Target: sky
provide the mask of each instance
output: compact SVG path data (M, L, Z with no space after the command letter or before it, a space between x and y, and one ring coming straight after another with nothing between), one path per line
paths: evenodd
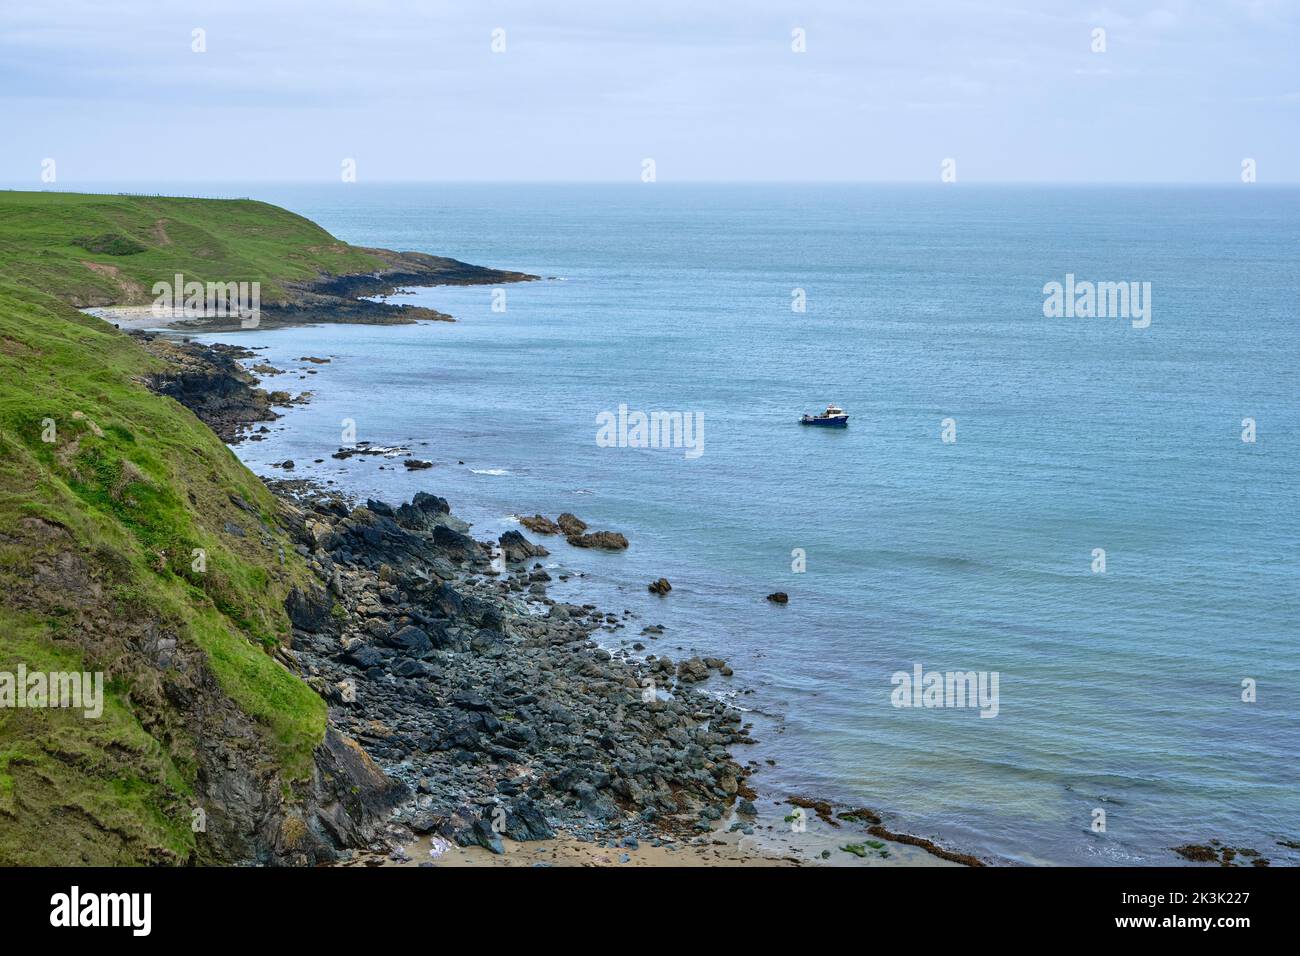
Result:
M446 0L0 0L0 183L41 188L42 169L53 168L58 189L94 182L341 181L345 159L354 161L357 181L640 181L649 158L657 181L938 181L946 168L961 182L1240 182L1243 160L1253 160L1258 183L1300 183L1300 0L1169 0L1101 5L1053 0L832 0L805 3L764 0Z

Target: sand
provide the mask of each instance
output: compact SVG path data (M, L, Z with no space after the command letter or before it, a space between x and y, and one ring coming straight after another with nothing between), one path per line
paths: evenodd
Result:
M184 322L189 318L182 311L164 312L156 312L151 304L144 306L114 306L86 308L80 311L110 323L125 331L142 330L162 330Z
M347 865L419 867L426 864L438 867L601 866L619 867L816 866L845 867L956 866L917 847L871 838L861 825L844 821L837 828L813 817L802 832L797 832L783 819L794 808L782 804L762 812L752 835L728 832L736 817L725 819L720 827L702 839L680 839L658 846L643 840L636 849L589 842L564 833L554 839L521 843L503 839L504 854L497 855L479 846L459 847L435 837L423 836L403 847L408 859L402 860L378 854L360 854ZM841 849L850 843L864 847L865 858ZM880 849L868 845L866 840L882 844Z

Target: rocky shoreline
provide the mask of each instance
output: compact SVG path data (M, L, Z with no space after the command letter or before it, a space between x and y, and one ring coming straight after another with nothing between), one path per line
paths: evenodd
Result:
M282 525L319 580L318 588L295 592L287 606L294 634L293 647L278 654L328 702L330 739L317 758L325 792L361 778L366 800L321 800L315 838L299 849L276 847L273 858L302 863L351 858L354 853L403 861L417 840L437 848L475 846L500 855L504 843L568 838L616 847L716 847L759 830L785 830L802 801L790 797L764 827L748 780L759 764L740 765L732 751L754 742L741 711L699 688L710 676L732 674L724 660L644 655L644 643L610 652L592 638L599 629L626 627L633 614L553 601L546 593L545 547L512 530L495 542L474 540L443 498L421 493L410 503L350 502L307 478L267 482L283 503ZM211 319L177 325L171 333L129 332L166 367L143 383L191 409L228 444L262 437L249 431L311 395L264 391L255 376L279 370L246 365L257 353L233 344L198 344L175 333L236 330L239 323ZM389 267L371 275L324 277L293 290L292 301L264 311L260 327L323 321L385 323L450 318L430 311L356 298L390 294L402 286L530 281L535 276L486 269L439 257L369 250L385 257ZM558 535L574 548L624 549L629 541L619 532L589 529L579 517L566 513L553 521L537 514L520 522L535 535ZM801 860L799 848L776 846L735 856L779 863L822 862L833 854L863 856L864 845L850 842ZM892 848L911 843L946 859L970 863L926 841L890 834ZM334 771L353 746L361 766Z
M280 418L275 408L301 404L307 400L308 392L294 397L283 391L268 392L258 386L258 378L241 365L240 361L255 357L255 353L239 346L222 344L206 345L141 331L129 332L146 350L166 363L166 370L152 375L145 383L153 392L170 397L194 411L226 444L234 444L243 439L250 427Z
M740 711L693 687L715 672L731 673L723 661L640 659L602 649L591 637L596 630L631 617L554 601L546 595L547 571L535 560L548 552L519 532L507 532L496 542L476 542L443 499L425 493L398 507L373 500L357 507L306 479L269 482L282 502L281 524L320 581L317 589L295 591L286 607L293 626L293 646L277 654L327 701L334 760L355 740L367 759L367 800L341 814L338 801L323 801L317 827L347 859L352 849L403 856L402 847L421 837L501 852L503 840L546 840L561 834L655 846L707 838L725 812L756 813L746 779L752 771L733 760L730 749L751 742ZM191 409L230 445L246 439L250 428L279 417L275 409L306 399L263 390L244 364L257 353L234 345L197 343L170 334L129 333L167 366L143 384ZM558 528L575 547L627 547L622 534L589 530L577 516L564 515ZM285 862L317 863L335 855L318 839L299 852L284 849ZM392 782L386 787L372 777L376 767Z
M255 328L268 329L307 324L334 323L382 325L407 324L423 321L455 321L452 316L426 307L379 301L411 286L496 285L539 280L540 276L514 271L492 269L429 254L365 248L361 250L383 260L384 267L369 273L318 276L309 282L286 283L284 300L261 303ZM124 329L156 328L165 325L180 332L205 333L247 330L245 320L235 313L189 318L182 315L159 318L148 305L143 305L142 292L123 304L73 302L79 307Z
M289 609L294 626L293 660L306 681L329 702L331 725L355 740L413 795L387 823L384 841L398 847L424 834L501 853L501 837L517 841L548 839L563 831L617 839L629 846L701 837L737 800L742 815L754 816L748 770L732 759L730 748L752 742L740 711L690 685L700 678L693 660L676 664L662 657L639 660L602 649L591 639L594 630L619 618L595 608L555 602L546 595L547 571L519 551L518 532L496 543L475 541L442 498L424 494L397 508L375 500L351 509L339 498L299 486L298 502L285 508L300 551L323 582L315 594L298 594Z
M451 847L480 847L500 855L508 842L571 840L614 848L715 849L763 829L749 780L759 764L738 762L733 751L755 742L741 711L700 687L713 676L732 674L725 661L713 658L674 660L648 652L640 640L612 653L593 638L598 631L631 625L633 615L550 599L544 544L509 530L496 541L476 541L445 500L429 493L398 505L372 500L356 504L306 478L267 481L282 503L281 525L318 579L316 589L295 591L286 607L293 626L293 647L278 653L328 703L332 753L351 740L391 785L368 780L368 799L342 814L334 800L319 828L335 849L315 840L307 853L287 852L287 863L358 859L405 861L416 843L440 853ZM145 384L185 404L232 445L295 399L262 390L244 363L257 358L253 350L135 331L134 337L169 366ZM618 532L592 530L574 514L553 521L536 515L520 523L540 536L558 535L575 547L626 548L629 542ZM763 852L730 850L729 862L814 863L777 844ZM772 819L784 830L796 798ZM647 643L661 632L649 625L641 633Z

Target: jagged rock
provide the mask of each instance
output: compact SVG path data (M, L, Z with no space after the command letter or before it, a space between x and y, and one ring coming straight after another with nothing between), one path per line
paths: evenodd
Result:
M746 770L731 758L726 748L749 739L740 712L694 688L712 674L729 672L720 658L632 660L589 643L595 629L623 622L594 606L548 601L541 569L489 579L483 547L444 523L451 511L441 499L429 496L394 508L375 502L339 516L337 506L323 503L305 509L319 524L331 524L327 554L313 559L319 574L341 577L336 590L342 613L331 634L301 634L295 651L314 684L330 701L330 720L340 722L379 762L413 786L423 779L420 797L396 820L465 845L499 847L501 839L543 839L576 823L597 833L644 839L647 821L678 815L683 800L724 807L745 791ZM517 588L533 577L547 615L524 611ZM522 559L529 539L517 532L500 536L502 549ZM673 692L637 705L647 678ZM356 691L345 703L345 687Z
M433 653L434 646L430 636L421 628L411 625L402 628L387 639L386 643L393 647L406 657L421 659L429 657Z
M549 839L555 837L555 832L540 809L528 798L520 798L506 809L504 824L504 835L518 842Z
M470 640L469 646L472 651L481 654L490 652L501 645L501 633L488 628L480 628Z
M683 661L678 665L677 672L679 680L691 682L698 682L707 679L709 675L709 669L703 660L698 657L693 657Z
M538 513L530 517L520 517L520 522L524 527L536 533L549 535L561 533L561 529L559 525Z
M382 665L384 660L384 654L372 645L360 644L348 650L343 656L345 660L364 670Z
M365 846L391 811L410 793L405 785L388 777L356 742L340 734L332 728L327 728L324 741L315 750L315 765L309 811L314 810L314 821L338 847ZM322 847L324 859L333 857L332 848Z
M648 590L652 593L662 596L670 592L673 588L666 578L661 577L648 585Z
M497 855L504 854L504 849L500 836L494 831L490 822L484 818L475 821L471 826L457 831L455 838L457 843L462 846L478 845Z
M578 518L574 515L566 512L561 514L557 520L558 527L563 534L567 536L577 536L582 534L587 530L588 526L585 522Z
M146 383L152 391L172 398L189 408L225 442L236 443L243 437L253 422L274 420L280 416L270 409L271 401L267 391L256 387L257 380L239 364L239 359L252 357L253 353L241 347L220 344L206 345L195 342L179 342L145 334L135 336L145 349L168 363L168 371L147 377Z
M419 678L428 676L428 668L419 660L412 658L404 658L393 665L391 669L392 673L399 677L411 679Z
M468 711L483 712L492 710L492 704L480 694L471 692L466 692L455 695L450 702L457 707Z
M724 676L732 676L733 672L724 659L713 657L707 657L703 659L705 664L709 669L718 671Z
M484 556L481 546L471 537L444 525L439 525L434 528L431 536L434 544L446 555L453 560L460 562L482 560Z
M507 562L521 562L533 557L543 557L550 554L545 548L528 541L519 531L509 530L500 535L499 541Z
M445 617L452 618L460 616L464 609L464 600L458 591L448 584L441 584L426 594L426 599L432 608Z
M597 548L609 550L625 550L629 545L625 536L620 533L607 531L599 531L593 533L569 535L565 540L572 546L584 548Z
M293 626L305 631L317 632L327 627L331 620L332 599L324 588L314 588L306 591L294 586L286 599L285 608Z

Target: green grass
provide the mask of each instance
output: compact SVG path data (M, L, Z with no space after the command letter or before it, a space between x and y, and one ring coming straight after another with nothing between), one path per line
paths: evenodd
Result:
M338 242L309 221L262 203L0 192L0 596L0 671L24 661L29 669L102 670L111 676L108 706L101 721L52 710L0 711L0 863L99 864L187 861L196 851L189 825L200 747L163 691L158 669L142 665L133 643L144 625L176 635L180 649L202 653L223 694L252 720L284 788L307 779L326 722L324 702L269 654L291 633L282 602L292 586L308 583L311 574L273 522L278 502L219 439L186 408L149 392L141 382L161 365L127 336L71 307L68 302L122 299L123 282L146 287L179 271L194 279L261 281L264 293L318 272L373 268L373 258ZM85 261L114 265L117 278L88 269ZM196 548L206 553L206 571L192 568ZM255 515L236 505L232 495L253 506ZM227 532L228 522L241 525L243 537ZM90 236L100 252L77 245Z
M110 865L140 862L183 862L195 847L190 825L189 784L164 748L140 726L120 685L105 684L103 714L95 720L86 719L82 711L60 710L0 709L0 860L9 865L75 864ZM91 669L82 655L55 642L38 620L0 610L0 623L6 636L0 643L0 670L13 672L21 660L29 670L83 672Z
M0 274L26 287L54 293L79 306L102 304L147 304L153 301L152 287L156 281L172 282L177 271L198 282L261 281L261 303L270 304L284 300L284 282L308 280L320 274L370 271L383 266L377 257L339 241L312 221L259 201L118 196L54 192L0 192Z

